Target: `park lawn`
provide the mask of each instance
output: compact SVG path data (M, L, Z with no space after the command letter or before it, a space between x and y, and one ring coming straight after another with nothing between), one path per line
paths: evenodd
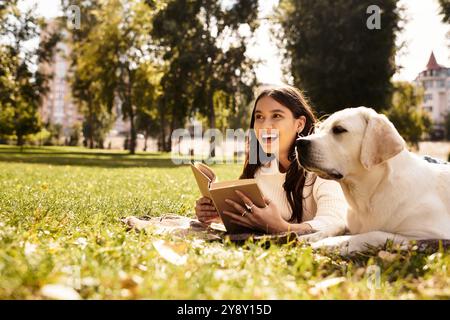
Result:
M117 151L61 147L23 148L0 146L0 299L40 299L52 297L43 293L49 285L59 285L84 299L421 299L450 298L450 253L442 249L438 252L419 252L415 246L409 251L400 251L388 246L380 252L376 250L346 258L312 251L307 245L272 245L268 248L260 243L250 241L240 246L228 243L206 243L194 238L184 239L127 230L120 218L131 215L140 216L159 216L167 213L193 216L193 205L199 194L188 165L176 166L172 162L168 153L139 153L133 156ZM212 166L221 180L236 178L241 170L241 164ZM164 256L164 248L172 248L181 258L173 260Z

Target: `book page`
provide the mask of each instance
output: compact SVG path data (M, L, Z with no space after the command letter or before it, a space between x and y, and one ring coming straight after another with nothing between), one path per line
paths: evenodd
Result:
M209 191L209 187L211 182L209 177L200 170L198 168L194 163L191 163L190 166L194 175L196 181L202 196L206 197L211 198L211 196Z
M219 182L215 182L210 184L210 190L215 189L225 188L235 186L241 186L245 185L252 184L256 183L255 179L241 179L237 180L227 181Z
M211 168L204 164L199 162L196 162L195 164L196 168L200 170L203 174L207 176L211 182L215 181L216 180L216 176L214 172L213 172Z

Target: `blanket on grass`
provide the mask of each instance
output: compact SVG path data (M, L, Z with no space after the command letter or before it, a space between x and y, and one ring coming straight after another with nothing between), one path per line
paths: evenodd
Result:
M169 234L180 237L186 237L191 236L208 241L218 241L223 242L228 240L237 244L242 244L251 239L267 245L271 243L278 244L297 243L304 242L305 234L293 232L286 232L278 234L247 233L241 234L227 234L223 224L213 223L209 225L188 217L176 215L167 215L159 217L139 217L132 216L121 219L126 225L129 230L146 231L156 235ZM450 240L430 239L428 240L420 240L412 241L408 248L410 249L416 246L415 250L419 251L437 251L441 248L447 249L450 248Z
M237 243L243 243L250 239L257 241L267 241L274 242L278 244L285 244L297 240L303 234L292 232L286 232L274 235L258 233L228 234L223 224L213 223L209 225L188 217L175 215L167 215L159 217L139 217L132 216L121 219L122 222L126 224L129 230L132 229L149 232L153 234L169 234L181 237L193 236L208 241L224 241L228 240Z

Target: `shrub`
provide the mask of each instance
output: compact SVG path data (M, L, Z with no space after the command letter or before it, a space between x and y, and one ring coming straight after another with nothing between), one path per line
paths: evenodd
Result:
M30 134L25 137L25 140L27 144L36 145L42 146L51 136L51 134L46 128L42 128L40 131L34 134Z
M396 82L394 85L395 90L393 95L392 104L389 109L383 111L393 123L403 138L411 145L418 148L418 144L422 137L429 132L432 126L432 122L429 116L417 107L422 98L421 93L410 84L405 82Z

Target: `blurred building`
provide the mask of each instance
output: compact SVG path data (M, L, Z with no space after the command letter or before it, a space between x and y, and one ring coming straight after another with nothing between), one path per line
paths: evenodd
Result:
M432 135L437 139L444 138L444 127L445 119L450 110L450 69L438 63L432 51L428 62L424 71L420 72L415 80L415 84L423 88L424 90L424 97L422 105L423 110L427 112L433 120L434 126Z
M58 124L62 126L64 136L69 136L74 125L82 122L83 118L79 112L77 106L73 103L70 86L68 79L68 73L70 65L68 58L70 51L69 46L63 42L59 42L56 47L55 53L50 63L43 63L38 67L46 73L54 76L49 82L49 91L43 98L40 113L42 120L46 123ZM50 20L41 37L44 37L58 27L56 20Z

